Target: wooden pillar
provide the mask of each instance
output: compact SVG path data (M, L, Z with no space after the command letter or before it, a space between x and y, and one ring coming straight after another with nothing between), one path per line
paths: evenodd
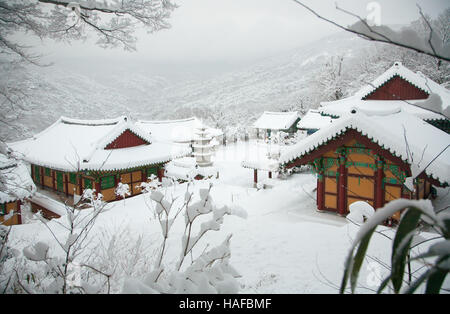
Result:
M35 172L34 165L32 164L30 165L31 169L31 177L33 182L35 182Z
M101 178L98 179L99 182L95 181L94 181L96 193L96 194L98 198L98 194L101 193Z
M413 179L415 180L414 187L415 185L416 194L415 196L417 201L418 200L420 199L419 183L419 180L417 178Z
M22 204L21 200L18 200L17 203L17 210L18 224L22 224L21 209L21 204Z
M270 170L268 173L268 178L272 179L270 178L272 178L272 173Z
M258 178L257 169L254 169L254 180L255 186L258 182Z
M345 164L346 159L344 155L339 156L339 163L340 161L339 168L338 190L338 211L339 215L345 215L347 210L346 206L347 204L347 178Z
M120 181L120 174L115 174L114 176L115 188L116 190ZM118 200L120 199L119 195L115 194L115 199Z
M157 171L158 175L158 181L161 182L162 182L162 179L164 175L164 168L160 167L159 166Z
M384 206L385 198L383 186L384 172L384 165L383 160L377 158L376 162L377 168L376 172L375 189L375 209L380 208Z
M319 170L318 174L317 183L317 193L316 197L317 207L318 210L324 210L324 203L325 201L324 196L325 198L324 189L324 174L323 170Z
M78 175L79 192L79 195L82 196L83 194L83 187L82 182L83 178L82 175Z
M65 193L67 197L69 195L68 190L69 174L67 173L64 174L65 181L64 186L65 184Z

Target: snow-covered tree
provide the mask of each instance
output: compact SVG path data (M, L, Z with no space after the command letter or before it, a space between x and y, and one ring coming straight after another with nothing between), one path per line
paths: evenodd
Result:
M5 261L0 277L0 281L4 287L4 292L11 293L58 293L62 294L73 293L96 293L109 291L109 274L104 273L89 263L89 250L93 249L90 245L88 236L95 224L97 218L105 209L106 204L102 200L101 194L97 195L93 190L85 190L79 202L71 206L66 204L66 214L60 219L49 222L38 213L36 216L49 232L52 240L32 243L23 249L22 254L16 252Z
M238 293L239 287L236 278L240 276L237 272L229 263L231 255L230 246L231 234L227 236L223 242L213 248L209 248L209 243L204 241L207 235L212 231L219 231L226 215L237 215L245 218L247 213L240 208L224 206L219 208L214 203L210 193L212 185L207 189L200 189L198 201L194 199L194 193L190 191L187 184L183 204L177 208L174 199L165 196L161 191L153 190L150 195L156 215L161 227L161 245L153 268L144 279L129 278L124 285L123 292L128 293L194 293L198 294L223 293ZM180 215L184 215L184 233L181 237L181 247L178 259L175 264L165 260L171 228ZM204 246L200 254L193 254L200 251L200 246Z

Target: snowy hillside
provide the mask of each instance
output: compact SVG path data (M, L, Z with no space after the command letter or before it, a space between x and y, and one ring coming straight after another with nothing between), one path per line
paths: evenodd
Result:
M44 129L62 115L79 118L111 117L124 114L141 119L163 119L184 118L194 115L205 120L212 126L222 128L230 135L236 130L241 131L253 122L265 110L298 110L301 103L305 108L316 107L320 101L333 100L329 95L334 95L334 90L342 91L342 96L349 95L389 67L397 56L379 56L385 46L368 42L348 33L340 33L263 61L247 68L226 73L208 78L176 80L151 74L151 68L127 67L126 64L107 67L106 71L97 67L78 69L75 65L69 69L58 65L43 68L33 67L16 70L8 74L7 79L10 84L19 87L25 94L22 113L9 124L21 127L21 131L10 126L2 128L0 136L8 140L23 138ZM414 65L408 65L412 70L416 70Z

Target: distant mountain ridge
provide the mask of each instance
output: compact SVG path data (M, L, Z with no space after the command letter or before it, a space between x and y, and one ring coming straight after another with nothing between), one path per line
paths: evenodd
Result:
M305 107L317 106L319 101L316 94L321 87L316 86L324 66L331 56L344 56L347 65L362 58L366 50L374 49L374 44L348 33L342 32L322 39L289 52L270 58L248 68L219 75L206 80L202 79L180 81L176 82L164 77L148 75L144 70L115 72L113 67L108 74L94 73L87 75L54 67L39 68L29 67L17 70L7 75L8 83L18 86L26 95L25 108L12 123L21 128L3 127L0 131L0 137L9 141L27 137L40 131L51 124L62 115L70 117L86 119L108 118L125 114L135 118L150 120L184 118L195 115L203 119L212 126L230 130L242 130L249 125L265 110L278 111L298 108L299 100L303 98ZM380 72L359 70L353 73L356 79L347 85L343 95L350 94L361 87L360 81L370 80Z

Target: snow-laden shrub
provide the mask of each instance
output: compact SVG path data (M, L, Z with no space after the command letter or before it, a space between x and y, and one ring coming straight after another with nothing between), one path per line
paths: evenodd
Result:
M115 190L115 194L120 197L124 199L127 196L131 195L130 190L130 188L128 184L124 184L120 182L119 182Z
M89 265L81 253L89 249L88 235L95 223L97 217L104 209L106 204L102 200L101 194L96 195L93 190L86 190L78 203L72 206L66 205L66 214L61 217L50 222L39 213L34 216L47 228L54 241L33 243L27 246L22 251L22 255L18 252L3 264L4 268L0 273L0 280L4 293L91 293L106 292L110 289L106 284L109 280L109 275L98 271L93 265ZM56 243L56 247L51 245ZM86 208L87 203L90 207Z
M239 288L237 280L239 274L229 263L231 255L230 246L231 234L227 236L222 243L208 250L208 243L202 253L195 257L193 251L211 231L219 231L226 215L235 215L246 218L246 213L240 208L224 206L218 208L214 203L210 193L212 185L207 189L200 189L198 201L193 201L194 197L193 193L189 191L189 183L184 196L183 206L174 209L174 200L170 200L160 191L156 190L152 191L150 197L154 204L154 209L160 224L162 239L159 252L153 269L144 279L130 278L126 280L123 289L123 293L237 293ZM181 238L181 247L178 259L174 265L165 263L169 234L174 223L181 213L184 217L185 231ZM189 256L191 260L189 264L185 261Z

